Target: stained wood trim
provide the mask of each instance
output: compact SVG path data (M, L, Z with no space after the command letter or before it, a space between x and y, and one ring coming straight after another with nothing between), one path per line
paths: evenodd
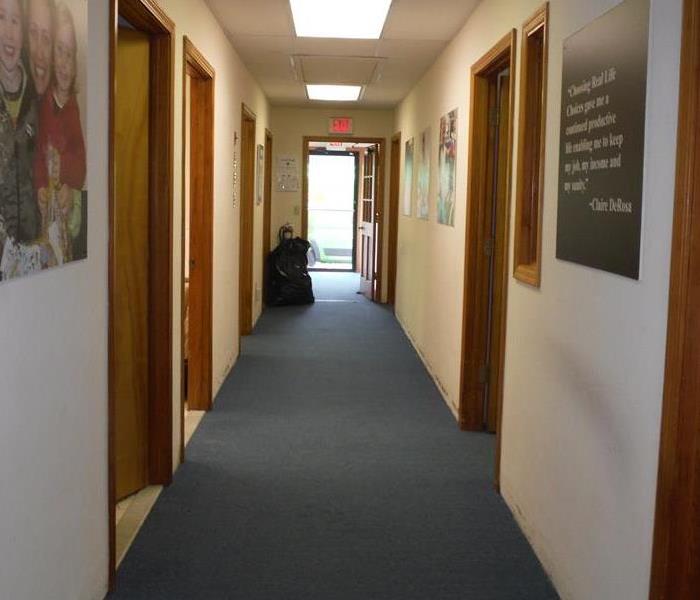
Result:
M267 257L270 251L271 238L272 186L273 154L273 137L271 132L267 129L265 129L264 192L262 250L263 280L263 300L266 296L267 282Z
M650 600L681 600L700 597L700 401L700 373L700 256L700 0L685 0L682 33L680 95L677 149L676 185L664 392L650 594Z
M505 238L502 248L495 251L504 252L504 267L499 284L502 288L501 326L494 343L500 344L500 363L494 370L498 390L502 391L507 309L507 283L509 278L507 244L510 210L514 96L515 88L512 72L515 64L516 34L514 28L471 67L471 103L469 136L468 195L467 202L463 314L463 329L460 379L459 424L463 430L483 430L483 402L478 393L480 387L479 378L481 342L478 335L479 319L477 308L479 303L478 262L484 240L480 227L480 220L490 199L485 197L487 188L485 184L487 164L486 152L488 134L488 93L484 94L484 81L490 75L509 65L511 69L509 105L509 120L506 174L506 200L502 215ZM497 429L495 483L499 487L501 446L502 398L497 398Z
M301 238L308 239L308 174L309 142L341 142L346 143L351 142L360 144L378 144L378 169L375 205L375 235L377 239L376 245L378 250L377 265L375 281L372 287L372 299L380 302L382 285L383 251L384 207L386 138L371 137L322 136L304 136L302 140L302 194L301 219L302 223L301 232Z
M183 36L183 52L185 69L190 68L194 70L201 78L215 80L215 70L202 53L195 45L188 36Z
M390 194L388 224L388 231L389 241L388 245L387 300L387 304L391 305L395 305L396 288L397 266L398 225L400 182L401 138L401 133L399 132L392 137L391 151L390 188Z
M524 23L521 44L519 127L518 144L518 164L516 172L516 196L514 250L514 277L520 281L535 287L541 287L542 223L544 184L548 50L548 22L549 4L545 3ZM531 56L531 49L534 35L542 36L542 59L540 64L534 65ZM531 72L533 68L541 72L533 77ZM541 82L539 89L532 88ZM538 122L532 123L533 118Z
M244 103L242 103L242 114L245 119L248 119L253 121L257 121L257 118L255 112L254 112Z
M109 40L109 63L108 160L108 194L109 228L108 253L108 398L108 544L108 591L114 591L116 568L116 465L115 426L116 402L114 384L116 377L116 363L112 358L116 353L115 330L115 308L112 301L116 288L115 282L116 273L112 266L116 257L115 238L115 221L114 217L116 209L115 196L115 164L116 148L114 142L116 129L115 124L116 65L118 22L117 0L111 0L110 5Z
M382 302L383 272L384 253L383 244L385 226L384 224L385 182L386 142L383 138L378 144L378 172L376 186L375 213L375 223L376 251L379 255L375 256L376 266L375 280L372 287L372 300L376 302Z
M185 224L188 217L184 200L186 192L186 171L191 166L186 163L185 142L191 134L185 108L185 99L187 92L187 75L206 82L204 102L207 108L203 111L207 132L207 138L199 150L204 153L204 157L198 167L206 167L201 175L204 181L206 213L204 218L207 235L200 236L200 240L206 247L206 264L199 265L203 271L205 309L208 315L208 321L204 324L205 336L209 341L204 356L205 370L205 387L209 390L204 394L208 401L202 406L190 406L194 410L210 410L212 406L213 386L213 215L214 189L214 129L215 117L214 113L215 83L215 70L189 38L183 36L182 107L182 145L181 160L182 164L181 195L181 271L180 275L181 289L180 340L180 408L180 463L185 461L185 390L184 386L185 366L185 338L184 334L186 310L185 303Z
M160 6L156 0L112 0L112 2L118 1L118 14L124 18L136 29L143 32L153 34L172 34L175 30L175 25Z
M253 324L253 260L255 195L256 137L256 121L255 114L243 103L241 107L241 158L240 163L241 173L240 206L239 273L239 330L241 336L248 335L252 332ZM252 134L246 135L245 130L252 122Z
M116 67L118 20L120 14L139 30L151 35L151 93L153 100L149 115L151 134L163 139L163 143L150 145L150 211L159 217L151 220L151 231L149 299L149 336L153 341L149 350L149 371L152 375L149 385L151 400L149 407L149 483L169 485L172 477L172 280L173 143L174 24L154 0L110 0L108 153L109 159L108 204L109 208L108 277L109 304L108 309L108 541L108 573L110 590L114 587L116 563L115 398L114 382L115 378L115 315L112 297L116 293L115 270L115 129Z

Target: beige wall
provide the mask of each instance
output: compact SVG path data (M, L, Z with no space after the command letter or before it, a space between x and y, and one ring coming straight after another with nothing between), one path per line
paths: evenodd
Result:
M274 136L273 149L273 175L272 198L271 241L273 249L277 242L277 230L288 221L293 225L297 234L301 235L301 206L302 202L301 183L301 172L303 137L312 135L321 136L328 136L328 118L335 116L348 116L353 118L354 133L351 137L377 137L385 139L387 152L385 161L384 214L388 215L389 182L391 139L393 133L394 113L390 110L362 110L303 108L297 108L273 106L271 110L272 131ZM281 155L291 155L298 159L300 183L298 192L279 192L277 186L276 174L277 158ZM384 257L383 298L386 290L386 253L388 246L388 236L385 229L383 240L383 249Z
M88 152L89 227L87 259L0 285L0 492L0 597L14 600L40 600L47 599L96 600L104 597L107 584L107 217L108 29L109 15L107 2L90 1L88 20L87 87L86 136Z
M267 99L241 62L223 30L203 0L159 0L160 5L176 26L175 65L174 241L174 315L180 315L181 299L180 277L182 254L181 241L182 213L182 134L183 84L182 80L183 36L187 36L216 70L215 92L214 240L213 355L214 394L216 394L238 356L238 296L240 189L240 153L241 107L243 101L256 115L256 144L264 144L264 132L269 123ZM255 206L254 264L254 291L261 288L262 276L262 206ZM174 374L173 396L174 444L174 469L179 461L180 431L180 413L179 406L180 374L177 368ZM174 329L173 365L180 365L180 320L175 318ZM240 137L235 149L239 167L239 181L234 208L233 171L235 133ZM263 307L259 295L253 302L253 316L257 319Z
M542 288L537 291L510 278L503 429L502 492L564 598L610 600L647 598L653 521L662 388L671 232L681 0L652 1L649 67L642 277L638 282L555 259L562 40L614 5L615 0L552 0L551 12L543 238ZM467 129L469 110L469 67L512 27L518 28L539 5L539 0L483 0L455 40L398 109L395 129L402 132L404 141L430 124L434 135L430 222L400 216L397 314L442 386L449 405L458 403L466 197ZM452 228L436 224L437 125L441 115L457 106L459 110L458 164L456 226Z
M107 588L107 366L108 130L109 0L90 0L87 98L87 124L89 211L88 259L26 278L2 284L0 295L0 398L3 409L0 430L0 505L2 512L0 543L0 595L15 600L65 599L76 600L101 600ZM176 25L175 65L174 248L174 366L180 365L180 296L182 201L182 36L187 34L216 69L214 287L214 391L218 390L238 354L238 248L239 208L233 206L233 132L240 132L241 101L257 114L257 143L264 143L264 128L269 125L267 100L242 64L203 0L158 0ZM179 456L180 373L176 367L173 380L174 469ZM262 209L256 206L256 249L262 244ZM256 288L262 280L261 252L256 250L255 275ZM256 317L262 308L259 301L254 304Z

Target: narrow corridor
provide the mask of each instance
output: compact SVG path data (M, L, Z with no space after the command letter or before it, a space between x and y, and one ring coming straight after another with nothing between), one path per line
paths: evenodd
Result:
M494 440L490 435L461 432L391 312L353 292L358 284L355 274L325 273L315 275L317 302L314 306L270 309L262 317L253 335L244 341L242 356L218 395L214 410L206 416L187 450L187 460L158 501L118 572L115 599L367 600L544 599L557 597L538 561L492 484Z

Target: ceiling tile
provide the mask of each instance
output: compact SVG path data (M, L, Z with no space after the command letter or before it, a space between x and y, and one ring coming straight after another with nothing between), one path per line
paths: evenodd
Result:
M304 56L299 58L304 81L308 83L335 84L358 84L363 85L371 82L379 60L372 58L334 57Z
M449 41L454 37L480 0L394 0L384 30L382 38L388 39L433 40Z
M394 0L381 40L296 38L288 0L206 0L224 29L241 59L273 104L316 106L389 108L400 102L429 67L467 19L479 0ZM365 84L364 96L356 103L332 103L312 102L307 99L302 78L310 83ZM296 67L292 68L290 60L293 56Z
M209 6L226 31L232 34L257 34L291 36L295 34L288 0L257 0L253 2L249 0L206 0Z
M296 38L294 46L296 54L330 56L375 56L375 52L377 44L377 40L356 40L317 38Z

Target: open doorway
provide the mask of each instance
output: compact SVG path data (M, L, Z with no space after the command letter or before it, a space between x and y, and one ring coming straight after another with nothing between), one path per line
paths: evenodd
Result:
M318 138L306 137L304 142L302 209L302 237L310 241L309 266L312 271L354 272L358 274L358 290L372 300L378 300L381 287L381 227L384 167L384 140L373 138Z
M308 239L311 245L309 253L309 266L311 270L355 271L356 223L356 215L359 168L358 151L339 148L316 145L313 141L310 145L308 167L309 188L308 195Z
M185 447L203 415L212 406L212 366L213 234L213 181L214 69L186 36L183 41L183 167L182 195L183 201L181 290L182 296L181 333L182 353L181 376L181 435L180 460L184 460Z
M471 67L471 120L470 131L468 207L466 233L464 300L464 320L459 418L462 430L487 430L497 435L496 482L498 486L499 473L502 389L505 342L508 269L508 230L512 152L513 92L511 69L514 64L515 34L514 29Z
M109 573L112 586L118 555L125 551L162 486L171 483L173 463L172 432L172 145L173 134L172 49L174 23L159 9L148 0L113 0L111 6L110 118L109 303ZM140 513L138 517L122 520L123 513L132 508Z

